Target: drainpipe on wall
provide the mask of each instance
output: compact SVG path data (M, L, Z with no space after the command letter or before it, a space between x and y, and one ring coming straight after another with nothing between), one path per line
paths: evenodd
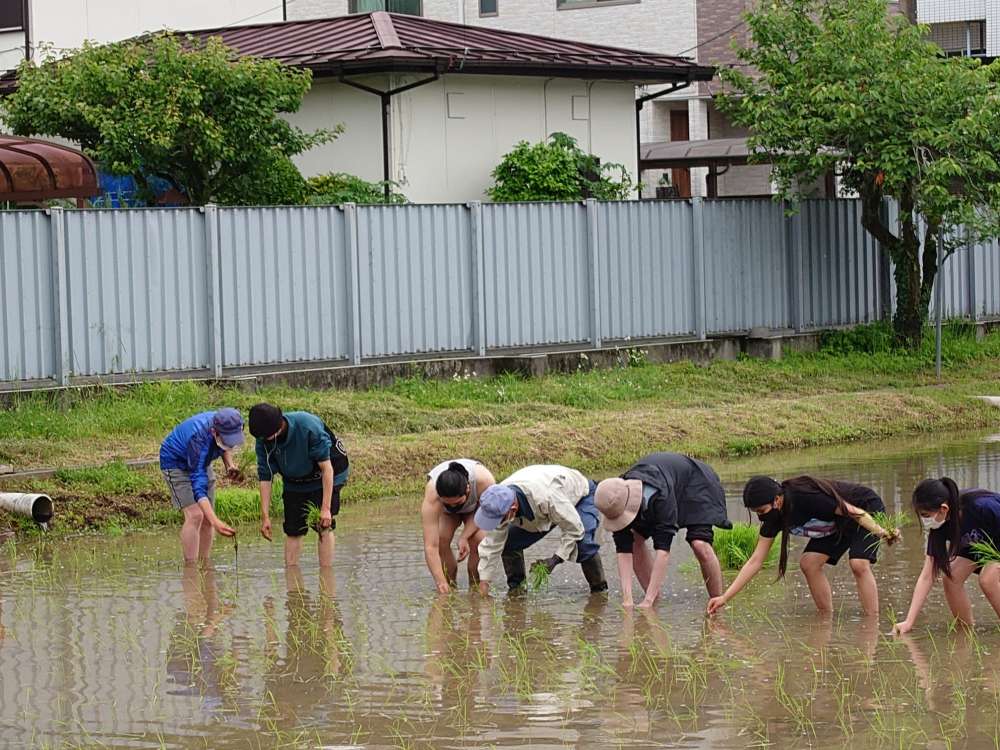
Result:
M347 79L344 74L340 74L339 81L344 84L380 97L383 168L384 196L388 203L391 194L390 136L391 98L396 95L438 80L440 76L436 71L433 76L408 84L384 91Z

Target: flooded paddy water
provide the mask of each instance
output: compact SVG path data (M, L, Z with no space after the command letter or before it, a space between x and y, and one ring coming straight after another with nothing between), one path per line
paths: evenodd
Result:
M319 575L313 554L304 555L301 574L285 574L279 544L268 545L250 528L242 528L237 569L232 543L218 542L213 572L182 569L175 530L107 538L88 537L0 546L0 748L126 747L143 748L721 748L814 746L1000 748L1000 628L975 583L970 590L979 624L973 633L953 632L940 589L934 591L912 637L893 639L885 635L905 611L923 556L923 533L914 521L905 527L902 544L881 552L876 572L883 608L878 622L862 619L847 564L832 569L836 611L832 619L819 619L795 566L782 584L767 570L711 623L702 616L707 598L686 544L675 543L664 598L652 613L621 609L612 543L602 549L612 589L609 597L589 596L577 565L560 566L544 589L521 597L437 596L424 566L416 500L347 510L339 518L333 574ZM786 476L805 471L870 484L882 494L889 509L906 509L913 485L924 476L947 473L962 486L1000 487L1000 442L951 438L776 454L715 465L728 485L732 520L747 520L738 495L744 479L760 471ZM555 541L547 540L530 552L549 555Z

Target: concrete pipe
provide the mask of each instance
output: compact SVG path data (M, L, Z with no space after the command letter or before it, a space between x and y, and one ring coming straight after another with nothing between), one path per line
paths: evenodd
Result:
M42 494L18 493L0 493L0 508L19 515L32 518L37 524L45 526L52 518L54 514L53 502L49 496Z

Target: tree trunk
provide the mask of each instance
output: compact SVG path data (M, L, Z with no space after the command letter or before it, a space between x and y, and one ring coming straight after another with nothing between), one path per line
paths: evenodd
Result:
M904 190L900 197L900 230L898 236L891 231L880 211L883 195L873 182L871 188L862 192L863 209L862 222L868 232L878 240L891 259L896 287L896 306L893 318L894 335L898 344L913 349L920 347L928 314L930 297L937 271L936 255L937 225L933 224L928 227L922 255L920 237L915 223L912 191Z

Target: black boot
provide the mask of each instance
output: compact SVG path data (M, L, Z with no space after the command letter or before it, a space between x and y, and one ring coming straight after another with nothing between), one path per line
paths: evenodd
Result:
M502 561L509 589L513 591L524 586L526 578L526 574L525 561L523 551L504 551L502 554Z
M608 590L608 586L600 557L595 555L595 556L585 561L580 563L584 575L590 587L591 593L600 593Z

